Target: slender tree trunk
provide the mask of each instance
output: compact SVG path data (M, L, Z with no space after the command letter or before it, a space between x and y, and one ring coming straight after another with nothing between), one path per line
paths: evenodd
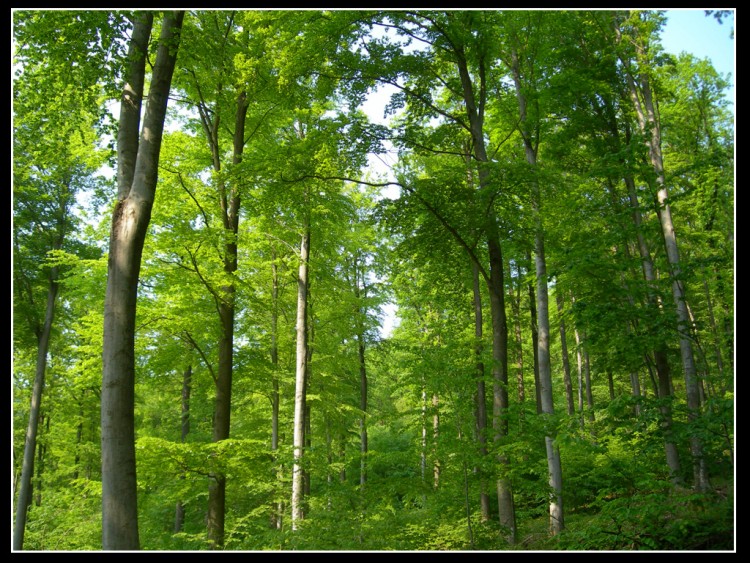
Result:
M487 456L486 434L487 420L484 363L482 359L483 347L483 330L482 309L479 274L478 266L472 261L474 307L475 329L475 364L477 384L477 391L475 397L476 427L480 453L482 457ZM481 518L483 522L489 521L490 515L489 497L487 491L487 483L482 471L475 469L480 475L480 504Z
M346 482L346 466L345 468L346 460L346 444L347 438L345 434L340 434L338 441L339 446L338 449L338 458L342 466L342 467L339 473L339 482L344 483Z
M680 483L680 464L676 446L672 439L671 384L671 373L665 344L654 334L654 339L657 343L653 352L654 364L659 382L657 386L658 395L665 399L660 406L662 420L661 424L665 439L665 448L667 461L674 483ZM619 161L625 171L623 178L628 194L632 220L635 227L636 240L644 278L648 287L648 306L657 314L661 314L662 308L656 289L656 275L649 247L643 232L641 212L633 176L630 170L632 163L624 157L620 157ZM620 132L617 121L617 112L611 100L607 100L602 108L603 118L608 123L612 145L612 151L616 154L623 154L623 148L620 139ZM640 398L640 384L637 372L633 371L630 376L633 395ZM613 205L617 205L620 196L615 193L614 184L608 181L609 190ZM631 133L629 125L625 121L624 126L626 148L631 148ZM630 293L628 297L631 307L635 307L635 300ZM629 258L629 244L626 240L624 246L625 253ZM635 410L637 416L641 411L640 404L636 402ZM628 329L633 333L637 328L637 322ZM649 334L653 334L654 326L648 325ZM649 373L653 373L649 364Z
M433 416L432 433L433 441L432 445L433 457L433 488L436 489L439 487L441 470L438 448L439 430L439 398L437 393L433 393L432 400Z
M638 371L632 370L630 373L630 380L631 384L632 396L637 399L642 396ZM639 417L641 413L641 405L639 401L637 401L634 408L634 414Z
M421 438L420 461L420 466L421 480L423 487L426 483L426 470L427 448L427 396L423 377L423 384L421 396L422 401L421 414Z
M516 361L517 371L518 399L520 404L524 405L526 396L525 391L524 373L523 346L521 327L521 292L522 288L521 271L520 264L517 267L517 284L514 284L516 293L512 303L513 312L516 320L515 325L515 340L517 351Z
M311 296L310 277L308 272L307 295L307 307L308 311L306 324L307 328L307 357L305 369L305 382L306 388L305 397L308 395L311 383L311 373L310 368L313 354L314 330L314 316L312 306ZM312 443L311 404L305 400L304 433L304 451L311 451ZM303 483L303 500L311 495L311 475L309 470L304 466L302 471ZM305 517L306 503L303 501L302 510L302 520Z
M138 15L131 42L132 66L128 71L121 109L120 124L126 129L118 134L118 200L113 213L109 250L108 273L105 302L101 407L102 481L102 542L104 550L139 550L134 414L134 380L135 370L134 341L137 292L142 251L151 215L157 180L159 155L169 93L184 12L165 12L144 120L144 125L140 143L137 137L140 102L145 69L145 55L152 22L152 14Z
M661 425L665 443L665 453L667 464L670 469L671 481L678 486L682 481L679 454L673 437L672 400L672 392L671 371L664 343L658 343L653 350L653 354L658 384L658 396L664 400L659 407L662 421ZM627 188L633 222L636 229L636 238L639 251L644 278L649 287L648 296L649 307L656 312L662 313L656 291L656 276L650 251L642 230L642 218L634 180L629 174L624 177L624 182ZM631 295L630 302L634 307L634 301ZM637 373L634 382L638 385ZM629 133L626 137L629 143Z
M79 478L80 456L83 433L83 395L85 395L85 390L82 395L81 399L78 403L79 409L79 419L80 421L77 426L76 433L75 454L74 463L73 480L77 480Z
M367 479L367 462L368 444L367 421L368 395L368 384L365 357L365 340L364 327L361 322L365 312L361 304L362 292L364 292L366 298L366 289L363 273L362 288L360 290L360 275L357 258L355 256L354 261L354 293L358 304L357 309L358 316L357 343L359 365L360 395L360 408L361 412L359 424L360 428L360 484L363 488Z
M300 249L300 260L298 278L296 335L296 372L294 422L294 457L291 506L292 529L296 530L302 518L302 504L304 487L303 476L303 462L305 438L306 386L308 348L307 337L308 275L308 268L310 241L310 230L309 217L306 216Z
M543 233L539 211L537 211L536 263L538 312L539 316L539 378L541 389L540 397L542 405L542 412L546 415L554 415L554 409L549 347L550 337L548 294L546 266ZM559 448L555 445L553 436L547 435L545 439L548 467L548 481L551 490L549 504L549 529L551 534L556 535L564 530L564 518L562 488L562 473L561 460Z
M647 38L637 36L634 42L637 60L643 66L634 72L631 67L630 60L623 60L630 95L638 120L641 133L645 136L657 194L658 212L672 283L672 293L677 313L679 340L687 400L688 418L691 427L689 440L693 464L693 488L698 491L705 491L711 488L706 469L702 440L695 425L701 414L700 392L692 345L690 330L691 325L689 317L677 243L665 177L661 145L661 129L651 91L651 82L645 67L648 63L646 51ZM615 30L618 43L622 41L619 23L615 17Z
M554 408L549 347L550 343L550 335L549 312L547 278L542 221L538 202L536 212L537 218L536 251L537 297L539 321L539 378L541 389L540 396L542 407L542 412L546 415L554 415ZM563 489L561 460L559 448L555 445L553 436L547 435L545 439L548 467L548 481L551 490L549 504L549 529L551 534L556 535L564 530L564 518L562 488ZM536 201L540 200L539 186L535 183Z
M42 327L37 332L37 353L35 377L32 389L28 424L25 437L23 461L19 491L16 506L16 513L13 537L13 550L22 550L24 538L27 513L31 502L32 476L34 472L34 457L36 448L43 392L45 384L45 378L51 331L54 317L59 286L57 281L58 269L55 267L50 270L46 309ZM62 240L54 245L60 249Z
M570 365L567 344L567 339L564 316L563 297L561 291L556 291L556 304L560 319L560 325L561 349L563 369L564 382L567 405L567 411L568 415L573 416L575 412Z
M491 212L484 215L484 232L489 254L489 273L486 277L489 292L492 330L493 420L494 440L500 444L508 434L508 371L507 348L507 323L505 307L503 261L497 219ZM463 48L459 45L455 50L456 60L474 148L474 155L478 163L479 192L485 193L493 188L488 167L489 160L486 150L483 126L484 120L484 110L487 92L484 60L480 60L479 84L476 93ZM507 476L510 464L509 457L500 454L497 458L501 469L497 484L499 521L509 544L515 544L517 531L513 494L510 480Z
M588 349L584 346L583 352L584 360L584 369L586 392L586 402L587 414L589 421L593 422L595 420L593 398L591 379L590 359ZM586 337L584 332L584 338Z
M708 312L710 329L713 340L714 353L716 360L717 371L722 380L724 375L724 364L719 340L716 320L714 312L713 304L707 278L703 277L703 286Z
M221 329L218 347L218 364L214 413L213 443L229 439L230 431L231 399L233 368L236 287L234 281L230 281L220 289L217 306ZM227 235L227 240L224 244L223 257L223 269L228 279L232 280L238 267L237 240L241 199L240 194L241 180L233 174L228 191L224 180L219 181L219 197L221 205L223 227ZM209 484L207 534L212 549L222 549L224 545L225 512L226 500L226 476L218 471L209 476ZM238 93L233 140L232 165L237 166L242 162L245 140L244 132L248 106L245 91ZM218 132L213 138L215 170L220 171L220 162Z
M549 305L544 233L542 210L542 194L538 179L534 176L531 181L532 197L532 207L535 231L535 249L536 293L538 321L538 374L539 386L538 398L542 414L549 416L554 415L550 354L549 350L550 340ZM559 448L555 445L553 436L547 435L545 439L548 467L548 480L551 492L549 502L549 529L551 534L558 535L564 528L564 519L562 489L562 472ZM518 52L514 46L511 50L511 68L514 80L519 108L519 118L526 160L535 175L538 169L537 158L539 138L538 124L534 124L535 132L527 120L527 109L528 101L522 84L521 67Z
M190 399L192 380L192 365L188 364L183 373L183 381L181 395L181 443L185 443L190 430ZM185 513L182 501L178 500L176 504L174 528L174 533L178 533L182 531ZM180 475L180 479L185 479L184 475Z
M614 401L616 396L615 393L615 389L612 370L608 368L606 372L607 376L608 385L609 397L610 402Z
M35 486L33 491L34 493L34 500L36 507L41 506L42 500L42 476L44 472L44 463L46 456L47 447L45 442L39 442L37 449L37 456L36 473ZM49 432L50 418L48 414L46 417L42 416L45 424L45 431L48 436Z
M272 267L271 340L270 354L273 372L271 401L272 407L272 423L271 448L272 454L276 460L279 443L279 416L280 402L278 348L278 303L279 281L276 251L274 247L272 251ZM271 517L271 527L282 530L284 505L282 500L274 501ZM276 485L278 486L281 482L283 471L282 465L278 463L276 471Z
M368 387L366 366L365 361L365 351L364 334L357 334L358 346L359 367L360 381L360 408L362 412L360 420L360 453L361 457L360 466L360 483L363 487L367 480L367 455L368 449L367 418L367 391Z
M593 412L593 398L591 390L590 373L590 364L584 341L577 327L574 331L575 336L577 355L578 396L578 405L581 427L584 428L584 412L590 421L594 421ZM584 396L585 398L585 407L584 404Z
M583 415L584 405L584 390L583 365L582 348L580 334L577 328L575 328L574 332L576 344L577 368L577 403L579 415L579 421L582 429L584 426L584 419Z
M532 338L533 362L533 371L535 386L535 396L536 410L537 414L542 414L541 387L539 365L539 337L537 313L537 298L533 283L529 283L528 288L530 319L531 334ZM527 252L527 261L531 264L531 257Z

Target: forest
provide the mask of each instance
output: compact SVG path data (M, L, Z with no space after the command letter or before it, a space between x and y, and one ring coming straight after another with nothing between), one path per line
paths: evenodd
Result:
M725 95L733 79L690 53L667 54L659 40L667 16L660 10L206 9L197 10L17 9L12 12L12 284L11 479L12 551L718 551L735 550L734 111ZM705 10L733 37L733 10ZM364 109L374 95L386 100L380 116Z

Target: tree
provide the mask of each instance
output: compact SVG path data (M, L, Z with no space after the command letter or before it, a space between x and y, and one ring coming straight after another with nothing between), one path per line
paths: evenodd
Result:
M659 54L657 28L619 12L240 10L191 12L179 27L174 13L19 11L14 32L19 54L14 96L14 193L13 480L25 521L23 549L51 551L106 549L201 550L309 550L722 549L733 544L733 467L733 136L731 115L720 100L725 81L705 61ZM125 242L121 223L148 208L148 221L123 263L138 257L127 360L132 384L130 434L113 444L111 428L98 424L113 400L111 352L117 257ZM632 77L643 108L641 70L647 74L657 120L668 205L680 235L679 280L693 290L685 301L701 414L692 419L684 380L668 375L681 360L680 333L651 150L650 124L641 128L627 77ZM148 145L143 121L117 123L108 113L132 62L143 83L128 90L135 100L157 81L161 31L169 27L180 37L151 190L137 180ZM112 450L132 443L133 471L118 497L128 509L121 528L112 513ZM35 380L52 268L56 268L56 314L49 328L42 406L32 416ZM678 486L689 478L690 437L699 437L712 488L704 492ZM361 109L367 92L387 85L389 125L371 123ZM580 360L579 406L564 361L576 333ZM390 334L378 330L385 298L397 309L398 319ZM373 152L393 164L386 177L364 166ZM554 477L554 455L565 461L565 485ZM98 179L107 155L118 176ZM561 496L572 521L554 520ZM125 57L132 36L144 56ZM24 436L37 417L35 448ZM113 206L104 193L123 182ZM33 473L22 466L25 448L34 462ZM636 48L641 37L649 39L643 59Z
M308 383L308 315L310 240L311 236L309 207L310 203L309 188L306 184L304 189L303 204L302 232L300 245L297 284L296 343L296 359L294 413L294 462L292 480L291 509L292 528L295 530L303 516L303 467L302 462L305 445L305 424L309 417L306 398ZM304 139L303 125L298 125L300 138Z
M397 104L407 102L418 119L428 115L444 118L448 126L460 130L471 138L472 162L477 162L476 189L476 202L490 202L498 189L485 141L485 108L488 102L488 77L492 72L490 53L492 31L491 18L486 14L426 12L407 13L401 14L387 14L382 25L393 25L405 37L417 37L431 50L400 55L400 63L394 57L391 61L390 76L381 76L381 80L401 90L396 99ZM419 198L438 217L466 251L477 266L488 287L491 314L494 388L493 421L496 443L507 437L508 384L507 369L507 325L504 298L503 259L498 221L490 206L486 206L483 215L477 217L488 249L489 267L479 261L474 249L424 198ZM502 476L497 482L500 523L507 531L507 540L512 544L516 539L516 525L510 480ZM438 76L448 92L455 97L451 109L441 107L437 93L430 91L434 76ZM510 460L500 453L498 460L506 469ZM480 32L475 35L464 33L475 25ZM403 73L408 82L404 85L396 79ZM369 49L373 55L381 48L373 44ZM456 102L463 104L464 110L456 110ZM410 141L408 133L404 140L407 147Z
M101 411L102 421L102 543L105 550L139 549L134 421L134 339L138 281L142 250L150 218L158 175L158 161L172 76L175 65L184 12L165 13L140 139L138 129L145 76L145 61L154 15L148 11L135 15L125 84L121 101L120 127L118 133L118 194L112 221L109 251L107 290L105 306Z
M194 96L206 142L210 150L214 181L220 205L219 217L224 241L220 251L223 263L224 281L219 282L220 287L206 288L214 297L221 328L218 346L218 365L216 375L216 395L213 442L229 439L234 345L236 286L234 279L238 268L238 255L237 240L239 229L240 209L244 180L241 167L246 141L245 125L250 104L247 89L240 80L235 80L231 59L242 46L244 33L236 29L234 12L228 12L219 19L218 14L209 12L198 16L196 26L202 33L200 41L207 39L212 52L196 54L193 66L186 70L193 79L188 87ZM223 548L226 493L226 477L218 472L210 477L207 527L209 540L215 549ZM232 146L231 163L224 163L223 140L220 136L220 126L224 117L234 120L233 128L230 132ZM217 68L213 68L217 60L221 61ZM211 59L209 70L206 59Z
M542 414L554 415L554 407L550 358L550 336L549 303L545 241L542 209L542 195L537 164L544 108L540 107L539 98L540 83L544 78L544 73L535 67L543 56L539 51L548 47L528 40L532 38L550 37L545 31L543 16L535 14L527 21L511 23L507 50L504 56L514 81L518 103L519 125L526 161L530 168L531 177L530 182L532 208L534 220L534 244L538 330L539 395ZM545 435L545 443L547 452L549 483L552 491L549 508L550 518L550 531L553 535L561 532L564 528L562 468L559 449L554 443L554 435ZM518 24L522 25L524 37L515 29ZM528 15L523 13L522 18L526 20Z
M659 16L644 18L638 12L628 15L627 20L634 52L620 54L620 59L625 67L628 89L641 133L648 150L648 156L652 171L649 175L657 194L658 211L672 280L672 292L678 319L679 339L690 421L694 423L700 417L701 404L690 329L691 325L686 299L685 283L682 278L679 254L666 181L661 145L661 132L649 70L650 60L649 48L650 36L655 26L659 27ZM693 464L693 485L698 492L710 489L701 440L694 428L689 439ZM621 24L616 14L614 22L618 44L623 42Z
M13 83L14 121L14 190L13 194L14 306L15 317L23 320L24 328L36 339L36 363L24 449L13 537L13 549L23 549L27 513L31 500L35 453L42 461L42 449L37 447L43 393L61 279L69 268L59 262L59 255L66 251L91 252L75 237L80 223L73 211L78 194L98 188L93 178L94 170L103 160L102 152L96 149L94 130L98 117L98 107L86 106L90 99L73 102L61 97L58 92L68 90L75 81L86 83L93 78L89 66L80 67L69 76L61 76L50 69L51 60L60 55L57 47L48 44L49 37L42 34L46 26L63 27L71 18L49 21L45 18L35 19L36 13L17 14L16 24L22 30L17 33L19 70ZM14 341L26 332L15 326ZM38 463L37 481L43 467ZM41 488L41 483L37 483L37 493Z

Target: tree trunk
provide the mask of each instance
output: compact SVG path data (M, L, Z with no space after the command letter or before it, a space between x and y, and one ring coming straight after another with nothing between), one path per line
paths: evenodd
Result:
M192 374L192 366L189 364L183 373L183 382L181 396L181 443L185 443L190 429L190 401ZM182 501L178 500L176 505L175 514L174 533L178 533L182 531L184 520L184 507ZM184 475L180 475L180 479L185 479Z
M521 292L522 288L521 271L520 264L517 267L517 284L513 284L511 279L511 286L515 285L516 291L515 296L512 300L512 306L514 315L516 320L515 325L515 340L517 349L516 358L517 374L518 396L519 404L524 405L526 396L525 392L523 350L523 344L521 328Z
M645 138L657 196L658 212L672 283L672 292L677 314L679 340L687 400L688 418L690 425L690 448L693 461L693 488L698 491L707 491L711 488L706 469L702 440L696 427L696 423L701 414L700 393L696 367L694 360L690 330L691 326L682 275L677 244L665 176L661 145L661 129L652 95L650 78L645 67L648 63L646 51L648 39L644 37L636 37L634 42L636 58L643 66L634 72L631 67L630 60L623 60L630 97L637 116L640 129ZM618 43L622 41L619 23L615 18L615 30Z
M570 365L567 344L567 338L565 326L565 321L563 315L564 310L563 305L563 295L558 289L555 293L557 310L560 318L560 325L561 349L563 369L563 373L568 415L573 416L575 412Z
M588 349L584 346L583 352L584 362L584 369L586 392L586 403L587 415L590 422L595 421L593 398L591 379L590 359ZM584 340L586 337L585 332L584 334Z
M21 476L17 501L15 523L13 535L13 550L22 550L24 538L27 513L31 500L32 477L34 472L34 457L36 448L42 396L45 384L45 376L51 331L54 317L59 286L57 281L58 269L55 267L50 270L46 309L42 328L36 332L38 341L35 377L32 390L28 424L26 433ZM54 245L60 248L62 240Z
M665 344L660 343L653 349L653 354L658 384L658 396L665 400L660 403L661 426L665 442L665 454L672 481L675 485L681 484L682 480L679 455L672 433L673 424L672 413L672 392L671 371ZM649 287L648 294L648 303L650 308L655 311L661 312L661 307L656 292L656 285L657 281L650 250L643 234L641 213L634 180L628 173L623 180L627 188L633 222L636 229L636 238L640 256L644 278ZM633 383L638 386L637 373ZM634 307L634 301L631 295L630 302ZM626 139L629 143L629 135L626 131Z
M475 398L476 426L476 431L479 444L480 455L483 457L487 456L486 434L487 420L484 363L482 359L483 347L483 332L482 309L479 274L478 266L472 261L474 307L475 329L475 349L477 389ZM486 480L481 470L475 469L475 472L479 473L480 483L480 508L482 522L490 521L490 506Z
M236 287L234 282L230 281L220 289L220 296L217 305L221 328L220 339L218 345L218 366L216 382L216 394L214 414L213 443L229 439L230 431L231 399L232 384ZM223 270L231 281L238 268L237 239L239 231L240 193L240 179L235 175L231 176L229 194L223 180L219 180L219 196L221 204L223 227L227 235L223 253ZM208 539L213 549L221 549L224 545L224 535L226 492L226 476L218 471L209 476L208 514L207 529ZM240 90L237 98L233 142L232 164L236 166L241 163L244 150L245 137L244 133L248 105L245 92ZM213 140L215 169L219 172L220 162L218 132L215 132Z
M642 396L638 371L633 370L630 372L631 392L633 397L637 399L634 409L634 414L639 417L641 413L641 405L638 399Z
M271 397L272 411L272 421L271 450L275 460L279 444L279 415L280 401L278 363L278 301L279 281L276 251L274 247L272 251L272 266L271 342L270 354L273 372L272 379L272 393ZM282 500L274 501L275 505L272 509L271 520L271 527L282 530L283 520L283 510L284 506ZM278 464L276 471L276 485L280 484L283 473L282 465Z
M311 375L310 368L313 354L314 328L314 316L312 308L311 296L310 277L308 272L307 295L307 319L306 323L307 329L307 358L305 368L305 387L306 385L305 398L304 433L304 451L311 451L312 441L311 404L306 400L311 384ZM303 466L302 474L303 482L303 499L309 497L311 493L311 475L309 469ZM302 509L302 518L304 520L306 505L303 500Z
M508 434L508 372L507 349L507 323L505 307L503 261L497 219L489 210L482 218L484 222L483 231L489 254L489 272L485 277L489 292L492 330L493 418L494 440L500 444ZM473 144L474 156L478 163L478 173L479 193L485 193L492 190L493 186L487 166L489 162L485 144L485 137L483 128L485 103L487 94L485 68L481 66L479 74L479 84L476 90L477 98L463 47L459 45L453 47ZM497 481L498 508L500 525L503 529L508 543L515 544L517 531L513 495L510 480L507 476L509 469L510 461L506 455L499 455L497 459L501 467L501 475Z
M543 232L541 221L541 216L537 210L536 260L538 316L539 324L539 379L541 387L540 395L543 413L550 416L554 414L549 346L550 341L548 295L547 279ZM548 481L551 490L549 504L549 529L551 534L556 535L564 530L564 519L562 489L562 472L559 448L553 442L554 438L548 434L545 439L548 467ZM539 198L539 190L537 185L537 198Z
M367 458L368 446L367 423L367 376L365 360L365 353L364 334L357 334L359 363L360 385L360 408L362 412L360 420L360 453L361 457L360 466L360 483L363 487L367 479Z
M78 403L79 409L79 422L77 426L76 433L75 451L74 464L73 479L76 480L79 478L80 455L83 433L83 421L84 417L83 400L83 396L85 396L85 389Z
M610 402L614 401L616 397L612 370L608 368L606 372L608 385L609 397Z
M310 229L309 218L306 215L300 249L300 260L298 278L296 335L296 370L295 393L294 426L294 457L291 506L292 529L296 530L299 522L302 518L303 480L303 468L302 464L304 452L305 436L306 390L307 360L308 355L307 344L307 324L308 278L308 268L310 241Z
M660 405L661 425L664 436L666 457L674 484L680 483L680 464L675 443L672 438L672 412L671 401L672 393L671 372L666 347L654 333L655 327L650 323L646 328L657 343L653 351L654 363L658 379L657 392L659 397L665 399ZM643 275L648 287L647 305L658 315L662 309L656 288L656 275L649 247L643 232L642 219L635 183L631 170L633 163L621 155L619 162L624 169L623 180L627 190L638 250L640 256ZM623 154L616 109L610 99L606 101L603 107L604 118L609 126L613 153ZM631 372L631 382L634 396L640 396L640 386L636 372ZM628 122L624 122L625 148L631 149L631 132ZM615 191L613 183L609 182L608 185L613 205L619 202L620 197ZM624 252L629 258L629 243L624 241ZM630 293L628 297L631 307L635 307L634 299ZM637 328L637 323L628 328L634 332ZM636 414L640 413L640 405L636 403Z
M360 275L356 256L354 259L354 293L358 304L357 309L358 318L357 325L357 344L359 365L360 395L360 408L361 412L359 424L360 428L360 484L363 488L367 479L367 460L368 444L367 423L368 389L367 373L365 359L365 338L363 322L363 317L365 313L361 304L362 292L364 292L366 298L366 288L363 278L362 283L362 289L360 289L359 281Z
M537 284L536 289L538 324L538 345L539 399L542 414L549 416L554 415L554 407L549 346L550 342L549 303L544 234L541 187L537 178L533 177L531 181L532 197L532 209L535 226L535 267ZM551 492L549 502L549 529L551 534L558 535L564 528L564 519L562 489L562 472L559 448L553 443L554 437L547 434L545 440L548 468L548 480ZM526 160L535 175L537 171L537 155L539 139L538 124L535 124L536 130L533 134L527 118L527 99L523 89L518 51L513 46L511 54L511 65L519 108L519 118Z
M135 371L134 340L137 294L141 257L154 199L158 173L158 161L169 93L184 12L165 12L145 115L141 140L136 137L142 87L134 86L144 81L146 47L152 24L152 13L138 16L131 41L132 65L128 72L121 108L120 124L126 130L118 135L118 200L113 213L109 250L107 287L105 301L101 406L102 487L102 542L104 550L139 550L134 414L134 379ZM138 147L133 166L133 147Z
M46 452L47 448L46 444L43 442L38 444L37 451L37 459L35 484L33 489L34 495L34 500L36 507L41 506L42 500L42 477L44 470L44 463L46 456ZM45 428L46 434L49 434L50 417L48 416L42 418L45 422Z
M541 388L539 366L539 338L537 312L537 298L533 283L528 283L529 308L530 314L530 324L532 339L533 363L533 372L535 387L535 401L537 414L542 414ZM531 264L531 257L527 252L527 261Z
M438 448L439 428L439 398L437 393L433 393L432 399L433 417L433 435L432 449L433 455L433 488L436 489L439 487L441 470Z
M427 445L427 395L424 382L424 377L422 377L421 405L421 438L420 461L420 468L421 482L424 490L426 483Z
M584 426L584 418L583 414L584 406L584 390L583 367L582 347L580 334L577 328L575 328L574 332L576 344L577 370L577 402L579 417L579 422L582 429Z

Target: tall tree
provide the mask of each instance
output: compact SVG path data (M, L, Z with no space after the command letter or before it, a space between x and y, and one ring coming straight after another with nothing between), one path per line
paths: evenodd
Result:
M651 168L649 179L654 185L658 207L658 213L672 281L672 293L677 313L679 338L689 417L693 426L690 437L690 447L693 460L693 487L699 491L707 491L710 487L706 469L702 441L695 423L700 418L701 406L698 380L694 357L691 330L692 323L689 316L686 298L685 282L682 278L680 259L665 174L662 151L661 128L655 100L650 68L652 64L653 50L651 46L652 36L659 28L662 22L660 14L650 15L638 12L623 15L615 14L613 22L618 43L633 48L620 54L620 59L624 67L630 97L646 147ZM628 25L627 36L629 40L626 44L623 36L623 23Z
M408 101L416 116L430 115L444 118L449 125L460 130L471 138L472 160L476 162L476 201L485 203L484 212L478 217L489 256L489 268L479 261L473 248L443 216L423 198L419 199L434 213L477 265L489 289L490 315L492 329L493 417L494 440L500 444L508 434L507 324L505 307L504 268L498 220L489 203L499 188L493 174L486 141L485 114L489 90L487 81L492 72L490 49L493 29L487 13L475 14L468 12L406 12L402 14L387 14L382 25L393 25L405 37L416 37L430 49L401 55L402 62L388 70L394 74L380 79L401 91L395 99L402 103ZM510 543L516 542L516 523L511 481L502 475L496 482L500 522ZM462 109L441 107L437 93L430 90L436 75ZM506 473L510 459L502 453L497 458ZM405 86L397 78L402 73L408 81ZM378 53L378 46L372 45L369 52ZM466 32L474 27L478 30L476 34ZM455 154L464 155L459 149ZM408 134L405 143L409 146Z
M541 82L544 73L537 66L537 58L543 60L544 54L539 51L548 47L535 39L550 37L544 30L547 21L543 12L521 14L518 22L509 22L508 45L504 54L505 61L509 68L515 86L518 103L519 127L526 161L530 169L531 198L534 221L534 260L536 276L536 292L538 323L538 340L539 390L538 395L543 415L554 415L554 407L550 358L550 331L547 265L542 207L543 201L538 168L538 156L541 133L542 112L546 110L539 103ZM549 485L552 491L549 508L551 534L559 534L564 528L564 523L562 470L559 447L555 444L553 435L545 435L545 442L547 453Z
M309 188L305 188L302 231L299 256L299 267L297 281L296 352L296 359L294 407L294 462L292 478L291 515L292 530L298 527L303 515L303 461L305 445L305 426L307 406L306 400L308 377L308 306L310 243Z
M118 133L117 201L113 215L110 242L104 326L102 394L101 400L102 454L102 543L104 550L139 549L134 416L134 377L135 373L134 340L138 282L143 245L150 220L158 175L158 161L172 76L175 66L184 11L165 12L144 116L143 129L139 140L140 114L149 38L154 18L153 12L141 12L135 16L125 83L121 100L120 127Z
M96 147L95 134L100 130L102 111L99 101L107 94L96 84L105 69L95 67L104 51L99 45L92 44L91 62L80 55L80 37L68 35L69 28L78 28L81 37L90 37L98 27L118 27L117 19L109 19L108 14L89 16L77 12L59 13L25 11L14 14L15 70L13 84L13 284L14 318L24 322L14 327L14 348L29 334L36 343L36 361L26 430L13 536L13 549L23 549L28 507L31 501L35 454L41 462L43 451L37 445L42 404L61 279L70 268L62 257L67 251L84 257L91 252L79 237L81 215L74 212L78 197L85 193L96 199L95 169L104 163L103 151ZM61 73L56 65L67 56L73 65L69 71ZM73 99L62 94L77 86L84 91ZM42 467L37 463L37 477L41 475ZM57 33L67 38L56 40ZM37 488L37 500L40 496L40 483Z
M564 305L563 296L560 290L555 291L556 304L559 317L561 350L565 391L566 396L567 412L570 416L574 415L575 410L573 397L570 366L567 344L567 336L564 315L563 317Z

